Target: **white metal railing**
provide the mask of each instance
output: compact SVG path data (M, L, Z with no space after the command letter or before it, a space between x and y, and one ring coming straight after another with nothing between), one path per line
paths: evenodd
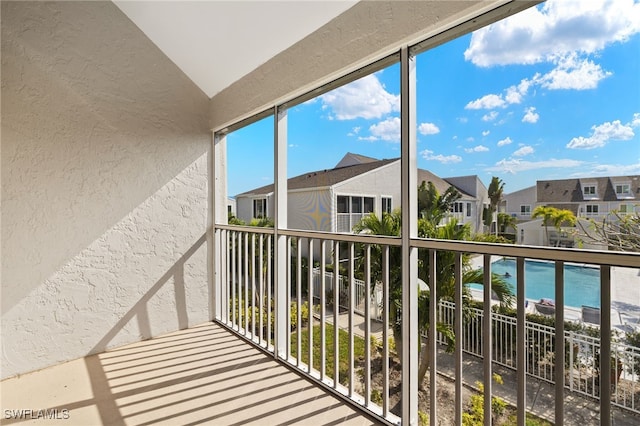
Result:
M371 295L369 299L370 307L373 313L371 317L377 320L382 320L382 300L383 294L381 282L376 282L371 291ZM353 283L355 286L355 305L354 309L357 314L364 315L365 311L365 281L354 278ZM320 295L322 291L322 275L320 269L316 267L313 270L313 296L315 301L320 301ZM334 273L330 271L325 271L325 292L330 298L333 293L333 287L335 280ZM344 295L348 295L349 284L348 277L341 275L338 278L339 286L338 284L339 294ZM348 309L348 302L347 297L340 297L339 308L344 310Z
M592 398L599 399L599 373L600 339L579 331L565 331L566 360L565 365L565 387L573 392L580 393ZM617 406L640 414L640 384L638 374L640 370L640 348L619 342L612 344L612 372L615 372L611 382L613 390L612 403ZM531 321L526 321L525 329L526 335L526 371L529 376L555 384L554 373L554 344L556 336L555 328ZM494 336L492 358L495 363L514 370L518 368L516 356L516 318L498 313L492 312L492 327ZM482 324L485 316L481 309L471 308L472 314L469 318L465 318L461 343L463 352L482 358ZM443 300L439 305L439 315L443 322L453 326L455 306L452 302ZM442 334L438 334L438 343L445 345L447 341ZM599 329L590 327L592 334L599 334Z
M285 252L277 253L273 229L218 225L215 240L220 242L216 263L220 277L217 292L222 301L218 306L217 319L317 382L322 386L327 386L379 417L385 423L398 424L400 412L391 413L392 384L389 379L392 364L399 365L390 342L394 328L392 294L403 289L395 288L393 282L399 278L401 240L397 238L284 230L278 233L286 239ZM463 325L461 304L457 309L455 302L441 302L437 320L451 323L456 333L460 355L455 354L456 396L461 393L462 351L483 357L485 374L496 363L514 369L517 375L523 374L554 384L561 378L570 391L601 400L600 410L617 406L637 412L640 393L636 369L640 371L640 356L637 349L615 342L605 332L600 340L564 330L563 305L564 293L562 270L565 261L601 265L602 329L610 330L610 266L634 266L639 255L570 249L543 248L451 241L415 239L410 243L421 250L427 250L434 260L437 252L454 252L457 265L462 265L462 254L477 253L484 257L486 274L491 268L491 256L515 256L518 266L518 316L514 318L493 313L489 322L484 321L484 313L492 310L489 302ZM526 321L524 314L524 259L556 260L556 315L554 327ZM286 260L286 274L277 281L273 279L275 258L283 255ZM597 369L600 358L623 366L619 378L616 371ZM517 398L522 399L527 393L526 382L518 375ZM278 292L286 292L283 306L277 307ZM277 335L280 320L286 321L285 333ZM571 363L553 363L556 358L577 360ZM372 333L372 323L381 326L380 334ZM455 287L462 288L461 276L456 274ZM285 350L284 354L276 351L278 338ZM338 264L343 265L342 274L330 273L326 269L340 270ZM563 412L562 403L556 405L556 412ZM416 346L402 350L419 350ZM615 386L600 385L612 382ZM399 310L394 317L400 319Z

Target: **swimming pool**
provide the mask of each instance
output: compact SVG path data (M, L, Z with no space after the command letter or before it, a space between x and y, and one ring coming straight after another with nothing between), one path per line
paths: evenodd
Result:
M600 307L600 271L597 267L570 265L564 264L565 294L565 306L579 307L583 305ZM543 298L555 299L555 265L550 262L526 260L525 267L526 298L536 300ZM503 276L507 272L511 275L503 278L510 284L515 294L516 284L516 259L505 258L492 263L492 272Z

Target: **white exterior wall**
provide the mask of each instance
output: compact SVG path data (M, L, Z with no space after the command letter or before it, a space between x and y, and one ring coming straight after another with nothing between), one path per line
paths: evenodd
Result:
M288 228L293 229L309 230L331 232L333 221L332 208L333 204L330 189L326 189L302 191L290 191L288 194Z
M521 205L531 205L531 214L536 206L537 190L536 186L532 186L503 196L506 203L506 214L514 215L518 221L527 221L531 220L531 215L521 215Z
M248 224L254 217L253 214L253 201L256 199L267 199L267 217L274 219L274 209L275 209L273 193L271 193L267 195L245 195L236 197L236 206L237 212L236 216Z
M394 162L362 174L353 178L337 184L332 187L332 210L331 215L333 222L332 232L337 232L336 223L337 212L336 199L337 196L358 196L375 197L375 202L374 211L379 216L381 215L382 203L382 197L388 197L392 198L392 209L400 208L401 204L400 181L400 160Z
M209 99L128 20L112 2L2 2L2 155L2 321L2 379L200 323L211 320L207 231L210 224L208 176L208 160L211 138L207 123Z

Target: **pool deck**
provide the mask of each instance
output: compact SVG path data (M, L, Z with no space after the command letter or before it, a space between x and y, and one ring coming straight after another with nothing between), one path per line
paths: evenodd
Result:
M612 267L611 272L611 297L612 303L611 320L612 328L623 332L636 331L640 331L640 269ZM581 307L577 307L565 306L564 313L566 321L582 321ZM472 266L478 268L482 268L482 256L478 256L471 259ZM483 300L483 296L482 291L472 289L471 292L475 300ZM534 303L538 300L529 300L527 311L529 313L535 313ZM493 256L492 262L502 259L502 256Z

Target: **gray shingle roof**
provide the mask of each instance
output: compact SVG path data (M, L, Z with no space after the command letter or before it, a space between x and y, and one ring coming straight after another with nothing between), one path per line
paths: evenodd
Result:
M618 201L614 186L617 183L630 183L631 194L636 200L640 199L640 175L633 175L631 176L609 177L579 178L558 180L543 180L537 181L537 199L538 203L546 204L571 203L590 201ZM592 198L584 198L583 189L584 185L596 185L596 197Z
M400 159L391 159L379 160L340 168L328 169L310 172L288 179L288 190L304 189L330 186L391 163ZM274 185L271 184L248 191L237 196L247 195L251 194L256 195L263 195L268 194L274 191Z

